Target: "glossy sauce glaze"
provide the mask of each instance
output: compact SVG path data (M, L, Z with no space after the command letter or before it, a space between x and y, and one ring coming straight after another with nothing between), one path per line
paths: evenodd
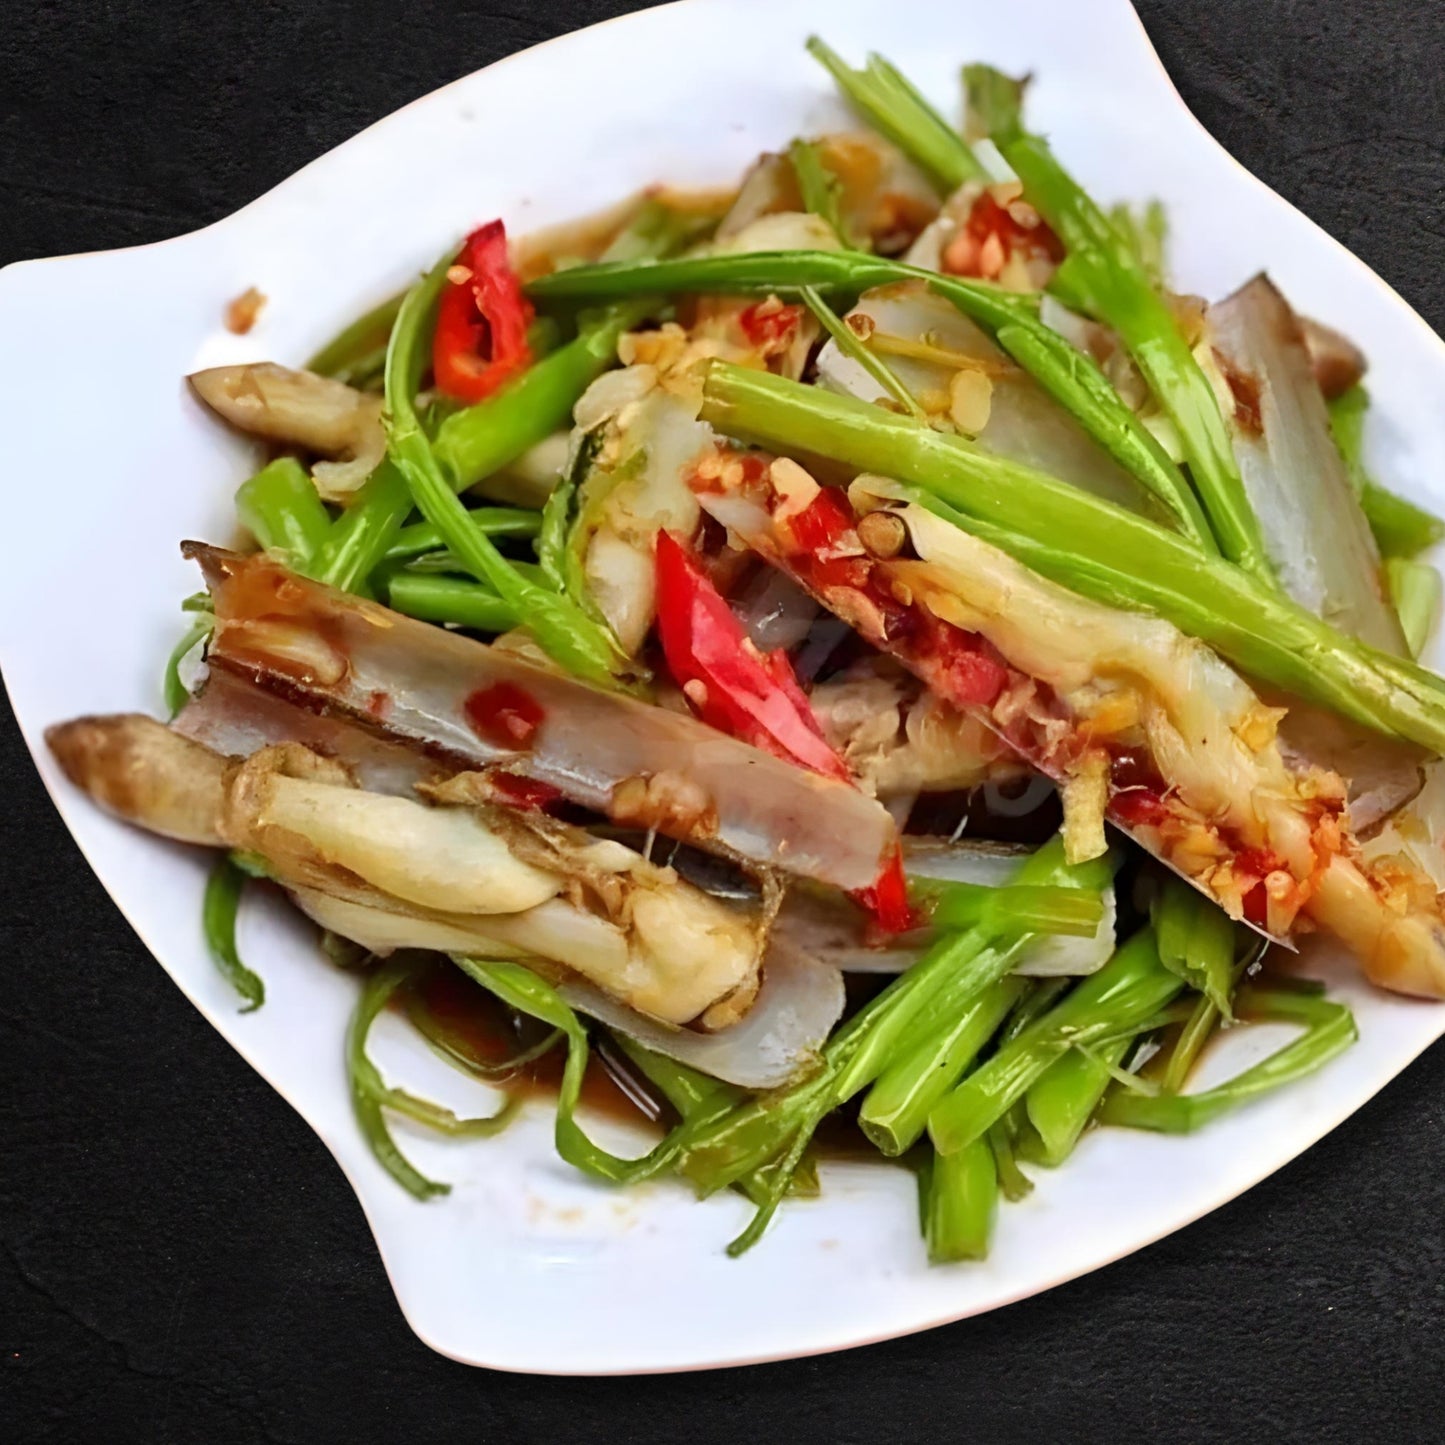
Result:
M548 1030L536 1021L514 1013L456 969L439 959L420 968L397 1004L443 1056L466 1071L491 1070L544 1040ZM591 1051L581 1093L581 1109L588 1115L635 1125L672 1127L679 1120L674 1110L604 1032L592 1030ZM490 1082L525 1098L555 1099L560 1086L566 1058L565 1041L560 1041L542 1055ZM882 1157L857 1127L857 1101L826 1118L815 1139L813 1153L830 1158ZM889 981L883 976L861 975L848 978L848 1013L860 1007Z

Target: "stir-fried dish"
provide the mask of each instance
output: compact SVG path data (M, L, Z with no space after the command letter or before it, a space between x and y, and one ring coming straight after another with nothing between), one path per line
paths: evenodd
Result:
M200 402L267 449L235 501L252 550L184 543L204 582L164 678L171 717L91 716L52 728L48 741L70 780L131 823L217 852L203 922L215 961L252 1009L265 988L235 947L243 888L279 890L318 926L326 955L360 979L344 1060L359 1124L382 1166L419 1198L446 1191L406 1159L395 1121L456 1135L495 1133L540 1078L555 1086L556 1148L569 1165L612 1185L674 1175L703 1195L733 1187L758 1206L734 1253L754 1243L785 1196L816 1192L820 1131L917 1168L926 1251L940 1262L984 1255L999 1195L1016 1199L1096 1125L1184 1132L1324 1066L1355 1038L1352 1014L1285 965L1303 937L1328 934L1384 989L1445 995L1444 682L1415 661L1435 621L1441 582L1423 555L1445 528L1365 472L1366 357L1261 274L1218 301L1172 290L1160 206L1100 208L1025 123L1023 85L983 65L964 69L963 125L956 129L881 57L859 70L810 42L867 129L807 138L760 157L730 196L653 191L578 226L516 243L494 219L298 369L275 361L213 368L189 378ZM396 1007L443 1055L505 1096L493 1115L464 1119L386 1079L366 1051L371 1023ZM653 1121L656 1143L631 1159L606 1151L585 1130L584 1085L606 1075ZM1225 1083L1190 1089L1193 1066L1220 1033L1262 1019L1296 1024L1291 1042Z

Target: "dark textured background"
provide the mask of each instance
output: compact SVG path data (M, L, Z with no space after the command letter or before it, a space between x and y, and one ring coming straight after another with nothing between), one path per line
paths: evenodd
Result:
M0 846L6 982L0 1002L0 1438L7 1440L302 1441L464 1438L486 1441L741 1439L847 1442L940 1439L1095 1441L1144 1434L1169 1440L1440 1438L1445 1049L1435 1051L1309 1155L1206 1221L1088 1279L973 1322L843 1355L697 1378L547 1381L473 1371L430 1354L404 1327L352 1195L319 1142L193 1011L123 924L54 815L7 715L0 736ZM0 261L158 240L218 219L397 105L513 50L633 7L613 0L544 4L138 3L36 0L8 7L0 57ZM1187 102L1234 154L1376 268L1437 327L1445 320L1440 194L1445 184L1444 6L1374 0L1146 0L1144 21Z

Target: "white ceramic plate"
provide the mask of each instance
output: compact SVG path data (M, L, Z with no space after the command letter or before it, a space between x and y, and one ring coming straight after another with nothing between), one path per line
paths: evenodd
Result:
M861 1165L826 1167L821 1201L788 1205L764 1241L740 1262L722 1255L749 1207L731 1195L700 1204L670 1182L620 1194L589 1184L555 1159L545 1108L496 1141L458 1144L407 1134L403 1143L425 1172L455 1183L450 1197L420 1205L394 1185L369 1156L350 1113L340 1053L353 985L318 959L310 931L275 909L245 916L242 951L268 982L267 1006L244 1017L204 954L197 922L204 860L115 824L65 785L41 744L48 723L90 711L159 710L158 665L181 627L176 603L198 583L176 548L181 537L229 538L231 491L247 472L248 449L202 415L181 382L190 370L234 359L301 359L345 320L415 275L453 236L499 213L515 234L593 210L655 179L696 185L735 179L756 153L844 119L826 76L802 51L815 27L848 58L881 48L943 105L951 107L959 63L974 57L1037 75L1030 115L1085 184L1102 199L1162 197L1171 209L1176 277L1186 289L1217 297L1266 266L1297 305L1355 336L1372 358L1372 461L1391 485L1442 508L1445 487L1445 350L1423 322L1361 263L1234 163L1185 111L1125 0L1035 0L1027 12L988 0L769 0L762 34L746 0L692 0L595 27L505 61L405 107L217 226L156 246L10 266L0 277L0 393L7 397L8 516L14 533L52 538L0 568L0 652L14 709L56 803L102 881L156 957L213 1025L313 1125L357 1190L408 1322L428 1345L459 1360L512 1370L564 1373L645 1372L734 1364L850 1347L988 1310L1093 1270L1203 1215L1281 1166L1357 1109L1445 1029L1445 1010L1379 995L1339 976L1360 1020L1361 1042L1325 1072L1184 1140L1102 1130L1024 1203L1004 1208L988 1263L930 1270L918 1236L912 1181L903 1171ZM483 1090L449 1071L389 1019L380 1050L387 1068L459 1108L487 1107ZM62 385L81 328L104 382L80 410ZM224 302L254 284L270 298L254 332L238 339L220 327ZM75 523L58 538L48 518L59 503Z

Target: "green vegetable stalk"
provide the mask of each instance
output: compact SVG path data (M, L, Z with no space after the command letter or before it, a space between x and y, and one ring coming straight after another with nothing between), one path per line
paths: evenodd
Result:
M188 656L210 635L214 628L214 618L207 614L199 617L176 643L168 657L163 671L162 684L163 699L169 716L173 718L183 709L190 698L190 694L180 675L180 669Z
M308 473L294 457L278 457L241 485L234 497L238 519L262 549L283 551L292 570L305 573L328 535L332 523Z
M920 1213L929 1262L935 1264L986 1259L997 1211L999 1180L993 1154L987 1142L982 1140L950 1155L932 1153L919 1173Z
M1411 657L1418 658L1432 635L1440 612L1442 589L1440 573L1430 564L1403 557L1391 557L1385 561L1385 574L1391 601L1397 613Z
M395 610L417 619L444 625L456 625L483 632L501 633L520 625L522 616L513 605L503 600L486 584L451 576L403 571L391 573L385 584L386 601Z
M483 506L470 509L469 514L472 525L489 537L535 539L541 527L542 513L531 509ZM438 530L428 522L418 522L401 529L386 552L386 561L402 561L443 548L444 544Z
M910 280L925 284L991 333L998 344L1140 484L1141 498L1197 547L1214 553L1218 548L1194 491L1154 436L1122 400L1098 365L1038 319L1036 300L1001 290L989 283L942 275L899 262L858 253L793 251L747 253L571 268L538 280L528 289L539 301L602 302L654 292L671 293L775 294L805 299L808 287L820 297L849 298L873 287Z
M958 1082L1027 987L1021 979L1011 977L1002 979L956 1014L940 1007L935 1013L941 1018L911 1049L900 1048L892 1062L883 1070L865 1098L860 1114L860 1127L867 1138L886 1156L895 1157L910 1148L925 1133L930 1109Z
M1014 1134L1007 1116L989 1129L986 1141L994 1162L999 1189L1005 1199L1011 1202L1017 1202L1027 1197L1033 1190L1033 1183L1019 1166L1015 1146Z
M997 887L975 884L915 879L910 892L926 909L933 929L957 931L983 925L998 930L1013 928L1030 932L1090 938L1096 932L1103 915L1103 901L1098 893L1078 887L1014 882Z
M1075 1049L1055 1060L1029 1088L1024 1097L1025 1113L1038 1147L1029 1149L1028 1157L1049 1167L1057 1167L1069 1156L1100 1103L1134 1040L1127 1037L1106 1042L1086 1052Z
M631 1062L663 1096L683 1122L716 1117L720 1107L734 1108L744 1099L743 1091L654 1051L619 1033L613 1035L613 1040ZM758 1205L766 1201L771 1185L768 1165L737 1180L736 1187ZM790 1183L789 1192L800 1195L816 1195L818 1191L816 1176L805 1161Z
M1010 976L981 994L958 996L946 989L894 1048L863 1103L859 1121L864 1134L885 1154L896 1155L910 1147L924 1133L932 1107L954 1086L1027 991L1025 981ZM1073 866L1064 865L1053 848L1041 850L1023 864L1013 885L994 891L1002 895L1038 893L1073 895L1092 905L1093 925L1085 931L1092 934L1102 915L1101 889L1107 887L1118 859L1108 855ZM978 923L1007 950L1012 964L1037 937L1020 926L1023 915L1000 903L992 913L981 914ZM935 928L946 928L950 894L945 895L932 919Z
M236 941L237 915L248 876L224 855L214 866L208 878L203 899L202 924L208 950L218 969L245 1002L240 1012L252 1012L264 1003L265 989L262 980L241 961Z
M1236 947L1235 925L1216 904L1179 878L1169 877L1163 881L1151 913L1162 963L1186 983L1205 996L1226 1020L1231 1020L1230 995L1233 987Z
M391 329L405 296L404 290L386 299L347 326L306 362L307 370L355 385L362 385L378 376L384 363L385 352Z
M1101 1122L1171 1133L1190 1133L1246 1102L1317 1071L1342 1053L1358 1036L1353 1014L1346 1006L1313 994L1295 990L1244 985L1238 990L1234 1007L1241 1018L1302 1024L1305 1032L1276 1052L1220 1086L1192 1094L1162 1093L1150 1095L1120 1090L1108 1096L1100 1112Z
M1222 552L1248 572L1267 581L1272 579L1260 526L1247 497L1215 394L1135 248L1055 159L1045 140L1022 131L1021 91L997 84L987 90L989 113L983 117L991 138L1023 184L1026 196L1063 241L1069 255L1050 286L1070 303L1114 328L1177 429L1197 489Z
M420 1200L449 1193L451 1185L426 1178L405 1158L393 1139L383 1111L390 1110L434 1130L455 1137L487 1137L500 1131L511 1120L516 1102L509 1097L495 1115L462 1120L443 1107L398 1088L387 1086L365 1051L371 1026L396 990L408 980L415 965L404 955L377 968L366 979L348 1027L345 1051L353 1109L364 1136L376 1159L401 1185Z
M501 1060L489 1059L479 1051L467 1035L449 1024L428 1006L424 996L413 986L414 980L409 980L404 994L407 1017L439 1055L463 1071L487 1082L504 1083L530 1064L543 1057L562 1041L564 1036L560 1030L552 1029L530 1045Z
M566 598L525 578L503 557L489 537L476 529L446 476L415 412L415 395L425 362L425 333L451 263L449 254L407 295L393 328L385 373L386 427L390 460L402 476L419 511L436 529L449 549L477 579L491 587L521 618L548 655L570 672L604 687L619 687L624 681L628 661L605 629Z
M552 986L520 964L452 955L452 961L469 977L518 1012L525 1013L562 1032L567 1041L567 1057L556 1106L555 1143L560 1158L592 1176L613 1183L634 1183L657 1175L671 1165L679 1152L679 1136L688 1125L675 1130L650 1152L631 1161L609 1153L589 1139L575 1118L590 1053L586 1028ZM701 1100L693 1119L699 1123L727 1109L731 1096L720 1093L715 1103Z
M878 385L918 421L927 423L927 415L893 370L830 308L816 289L810 286L799 287L799 296L815 319L821 324L841 352L861 366Z
M989 1130L1057 1060L1072 1048L1089 1049L1137 1033L1158 1015L1180 990L1181 983L1160 961L1152 930L1147 928L1134 935L1102 970L1082 980L1063 1000L998 1051L939 1102L928 1116L928 1131L936 1149L947 1155L984 1138Z
M808 39L807 51L826 67L855 111L925 171L943 195L951 192L967 181L990 179L963 139L888 60L870 53L864 70L852 69L816 35Z
M450 414L437 430L434 455L456 490L466 490L499 470L558 429L570 425L574 405L591 382L616 361L617 344L622 335L639 324L655 307L641 300L586 319L577 336L529 368L495 396Z
M955 1018L1013 969L1023 939L1017 932L997 935L982 928L940 937L915 964L849 1020L827 1041L818 1071L793 1087L744 1103L717 1119L683 1126L674 1135L679 1170L703 1195L728 1186L751 1172L768 1166L773 1187L747 1228L729 1247L730 1254L741 1254L760 1238L791 1180L821 1119L878 1079L894 1060L910 1052L939 1018ZM1056 837L1028 861L1041 877L1064 870L1062 844Z
M713 362L705 384L703 418L724 432L782 450L815 454L856 469L896 477L917 489L917 501L1060 584L1112 607L1151 610L1210 645L1245 671L1381 732L1410 739L1438 753L1445 750L1445 682L1416 665L1351 640L1224 558L1206 556L1176 533L1027 467L984 452L965 439L920 426L907 417L764 373Z
M570 421L573 408L587 386L615 361L618 337L648 315L650 303L640 299L581 319L577 337L552 351L491 398L450 414L439 427L435 447L438 463L454 490L463 490L494 474ZM390 460L384 461L331 531L313 574L330 585L353 591L362 588L395 542L414 505L408 481ZM656 202L647 202L609 247L608 258L620 264L665 253L689 237L696 222Z
M841 181L823 162L819 145L799 138L790 143L788 154L805 211L817 215L827 223L845 248L858 249L841 214L840 204L842 188Z
M1370 402L1366 388L1356 385L1328 403L1331 426L1336 444L1345 463L1348 477L1369 523L1382 556L1386 558L1413 558L1445 537L1445 522L1383 487L1370 477L1365 467L1363 453L1364 426Z

